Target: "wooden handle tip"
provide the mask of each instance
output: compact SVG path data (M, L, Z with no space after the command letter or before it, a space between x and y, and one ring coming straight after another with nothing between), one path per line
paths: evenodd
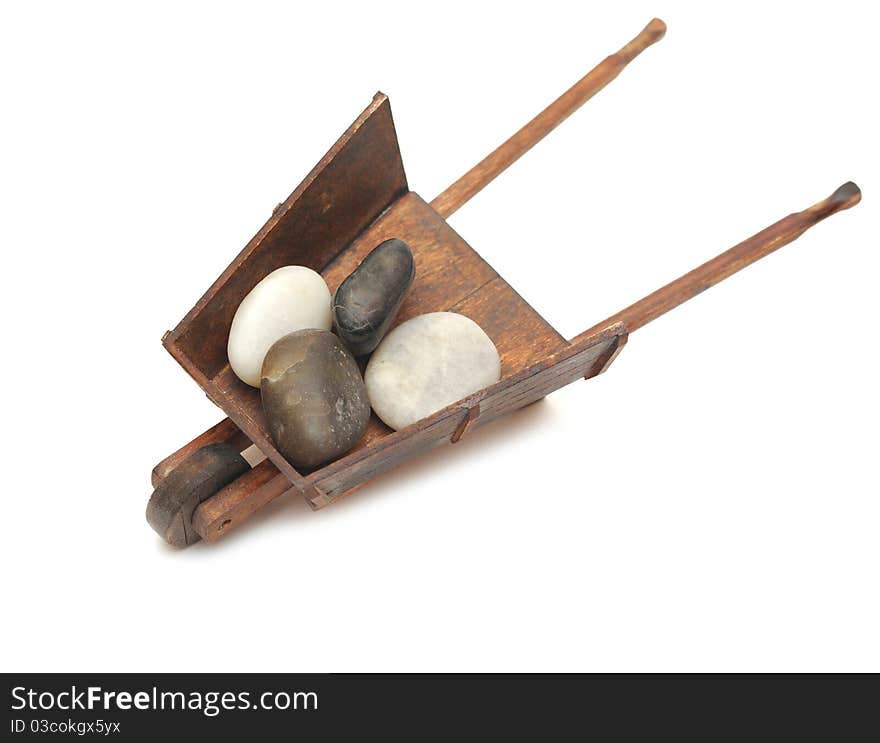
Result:
M667 29L666 25L662 20L655 18L648 23L638 35L617 53L627 62L630 61L647 48L663 38Z
M847 209L857 204L861 199L861 192L858 186L854 182L850 181L840 186L829 199L841 209Z
M662 39L666 32L667 27L664 21L658 18L654 18L646 26L642 33L650 39L649 43L652 44Z

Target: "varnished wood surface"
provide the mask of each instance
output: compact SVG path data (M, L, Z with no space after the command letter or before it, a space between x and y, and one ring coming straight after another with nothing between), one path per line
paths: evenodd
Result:
M661 19L653 19L636 37L616 53L611 55L604 60L543 111L433 200L431 204L441 215L447 218L597 93L618 76L631 61L649 46L660 40L665 35L666 25Z
M567 342L529 305L427 204L417 194L410 192L374 223L343 253L322 272L332 292L376 245L394 235L409 243L414 255L416 272L412 288L401 307L392 327L421 314L439 311L454 311L468 316L481 326L499 350L502 377L510 376L565 346ZM367 431L354 451L364 447L392 431L373 414Z
M448 310L463 313L478 323L495 343L501 358L502 378L507 378L539 363L550 355L566 348L568 343L527 303L417 194L409 192L400 198L362 233L347 249L321 270L332 292L376 245L391 237L399 237L410 245L415 258L416 276L411 290L401 307L394 325L423 313ZM319 476L301 479L312 471L297 471L276 449L269 434L258 390L240 382L227 363L205 386L209 395L292 482L307 494L309 501L317 506L328 502L321 489ZM390 429L373 414L366 432L350 454L372 446L375 442L391 433Z

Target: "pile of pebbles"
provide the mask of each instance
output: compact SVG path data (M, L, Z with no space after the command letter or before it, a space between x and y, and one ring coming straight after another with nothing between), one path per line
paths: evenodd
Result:
M400 430L500 379L500 359L494 343L476 322L458 313L434 312L413 317L388 332L414 280L415 264L411 248L401 239L382 241L339 286L333 297L321 275L304 266L284 266L265 276L241 302L232 322L227 349L231 369L246 384L259 388L270 434L278 450L296 467L310 469L330 461L352 449L364 434L372 411L393 430ZM368 359L363 377L356 358Z

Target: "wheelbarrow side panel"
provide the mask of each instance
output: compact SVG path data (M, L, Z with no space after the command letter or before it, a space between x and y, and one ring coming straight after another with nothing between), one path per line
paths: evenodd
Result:
M468 432L505 414L515 411L580 378L592 378L607 369L625 343L627 336L625 328L618 323L596 333L591 337L569 346L543 361L478 392L407 428L387 435L368 446L325 466L307 478L316 488L308 498L311 506L318 509L353 491L365 482L415 456L444 443L455 443Z

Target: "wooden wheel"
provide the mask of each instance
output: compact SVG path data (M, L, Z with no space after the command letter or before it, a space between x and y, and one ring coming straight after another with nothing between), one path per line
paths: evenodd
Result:
M197 506L248 471L250 466L236 448L225 443L213 443L199 449L189 456L168 473L156 487L149 501L146 511L146 518L151 527L170 544L181 547L197 542L201 538L192 525L192 517Z

